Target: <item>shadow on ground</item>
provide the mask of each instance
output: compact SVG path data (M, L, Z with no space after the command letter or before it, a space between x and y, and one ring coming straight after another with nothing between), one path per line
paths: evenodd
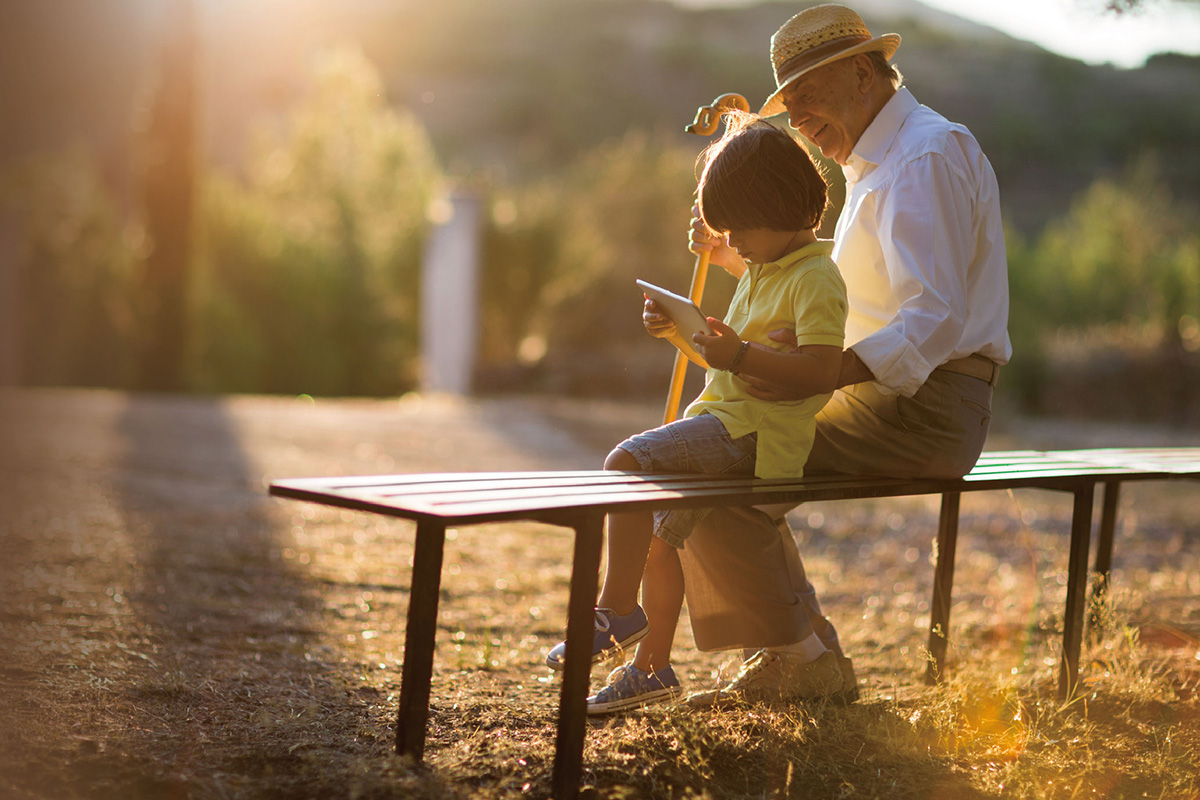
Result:
M2 632L10 645L3 664L8 709L21 727L0 758L0 793L6 797L327 796L328 783L313 784L309 762L315 744L338 753L319 760L346 775L359 758L378 757L387 744L367 708L382 704L384 688L350 683L323 622L331 612L319 581L284 558L288 520L264 495L260 472L250 465L225 405L216 399L44 393L26 397L10 463L19 474L20 511L2 542L9 553Z
M426 770L415 769L391 753L413 536L405 524L265 496L270 478L404 471L582 468L595 466L616 440L653 422L659 411L517 398L472 402L296 401L286 398L184 398L83 391L0 391L0 796L8 800L107 798L540 797L548 791L558 686L541 659L564 628L570 534L522 525L468 527L448 534ZM1160 651L1148 651L1133 632L1095 647L1087 668L1089 703L1060 710L1052 700L1067 507L1035 494L966 498L955 602L951 685L940 691L920 686L936 507L922 501L809 506L791 515L811 571L867 686L864 702L851 707L692 715L658 710L594 726L588 737L585 782L598 797L895 797L1072 796L1073 787L1113 789L1109 796L1162 795L1194 785L1189 759L1200 741L1194 678L1197 543L1194 487L1145 487L1124 495L1116 584L1144 593L1124 614L1160 621ZM693 651L684 624L676 669L692 689L711 681L726 657ZM1168 643L1174 684L1162 677Z

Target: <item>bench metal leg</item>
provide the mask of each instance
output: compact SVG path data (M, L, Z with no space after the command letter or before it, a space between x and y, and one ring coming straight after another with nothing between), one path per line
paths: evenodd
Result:
M1078 685L1079 675L1079 662L1084 624L1088 570L1087 563L1089 553L1095 486L1091 483L1075 490L1072 522L1066 603L1064 615L1063 652L1059 678L1059 696L1064 699L1073 695Z
M604 515L594 515L581 520L575 527L574 551L568 610L567 643L560 700L555 759L552 778L552 796L558 800L571 800L577 796L582 773L583 748L587 724L586 702L591 666L591 646L594 628L594 610L597 594L597 580L600 564Z
M942 680L949 633L950 611L961 495L957 493L943 494L937 537L937 558L935 569L928 647L931 659L927 664L925 683L932 685Z
M1109 587L1116 519L1119 502L1120 481L1105 481L1101 507L1102 507L1098 541L1093 570L1092 601L1092 612L1088 620L1093 630L1098 630L1103 622L1095 610L1105 601Z
M445 533L445 526L439 523L423 522L417 528L408 612L396 739L396 751L402 755L410 755L418 762L422 760L427 722Z

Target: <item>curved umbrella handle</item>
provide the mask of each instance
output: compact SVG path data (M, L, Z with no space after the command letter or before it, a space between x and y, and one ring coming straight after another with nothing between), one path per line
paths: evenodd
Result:
M749 103L743 96L733 93L726 93L717 97L711 105L699 107L693 122L684 128L686 132L707 136L716 132L724 110L733 108L743 111L749 111ZM664 424L672 422L677 419L688 360L681 352L677 351L664 416ZM690 299L698 305L701 303L707 277L710 253L705 251L697 255L689 295Z

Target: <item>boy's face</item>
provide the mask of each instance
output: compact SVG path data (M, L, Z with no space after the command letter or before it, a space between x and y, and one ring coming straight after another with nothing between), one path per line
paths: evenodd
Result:
M728 244L735 249L742 258L752 263L764 263L776 261L796 249L795 244L798 238L796 232L784 232L761 228L731 230L727 235Z

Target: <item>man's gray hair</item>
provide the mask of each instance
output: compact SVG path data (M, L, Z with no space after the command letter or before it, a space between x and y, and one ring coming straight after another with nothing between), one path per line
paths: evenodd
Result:
M876 50L865 53L870 59L877 73L891 81L894 88L899 89L903 84L904 79L902 74L896 65L888 61L888 60L881 51Z

